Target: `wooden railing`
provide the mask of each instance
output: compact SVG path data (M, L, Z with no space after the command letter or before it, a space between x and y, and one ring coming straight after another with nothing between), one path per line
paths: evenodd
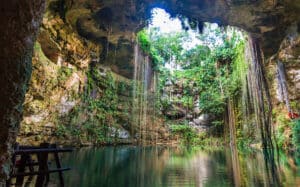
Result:
M72 152L74 150L70 148L58 148L55 144L51 144L43 143L39 147L31 146L22 146L16 145L14 154L12 158L13 165L9 180L7 182L7 187L12 186L22 186L24 182L24 177L29 176L25 182L27 184L34 182L33 180L33 176L37 175L35 186L37 187L41 187L49 182L49 177L50 173L58 172L59 176L59 182L61 187L65 186L64 185L63 172L71 169L67 167L63 168L60 161L58 153L68 152ZM55 163L56 163L56 168L49 168L50 161L49 160L49 154L53 154ZM12 182L15 177L15 183L13 184Z

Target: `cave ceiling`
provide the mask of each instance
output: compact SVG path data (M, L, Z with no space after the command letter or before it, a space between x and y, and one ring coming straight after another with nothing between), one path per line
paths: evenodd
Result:
M125 39L130 40L133 33L138 31L145 26L150 17L150 12L153 7L160 7L165 9L173 16L180 15L192 20L196 20L200 23L207 22L217 23L223 26L231 25L244 29L254 37L261 41L262 47L266 55L270 55L276 52L283 38L286 34L286 29L294 22L299 22L300 0L166 0L164 1L150 0L65 0L62 8L65 19L75 27L80 35L90 40L102 42L107 40L113 44L117 44L120 39Z

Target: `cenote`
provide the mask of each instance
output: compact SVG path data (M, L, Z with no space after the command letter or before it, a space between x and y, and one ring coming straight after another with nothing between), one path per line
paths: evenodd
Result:
M4 49L0 59L4 62L0 69L0 186L12 186L121 187L245 187L296 187L300 185L300 0L294 0L145 0L28 0L5 2L0 14L4 26L0 30L0 45Z

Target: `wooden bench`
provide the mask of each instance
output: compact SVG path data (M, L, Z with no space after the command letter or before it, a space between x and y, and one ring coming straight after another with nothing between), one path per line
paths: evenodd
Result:
M18 186L22 186L24 182L24 177L29 176L28 181L27 179L26 184L30 184L32 182L33 176L37 175L35 186L37 187L41 187L49 182L49 174L52 173L58 172L59 176L60 186L64 187L63 171L71 170L68 168L63 168L60 161L58 153L68 152L72 152L74 150L70 148L58 148L55 144L51 144L43 143L39 147L33 146L22 146L16 145L14 154L12 158L13 165L9 180L7 180L7 187L13 185ZM56 168L49 168L50 161L49 160L49 154L53 154L55 163L56 163ZM12 184L12 178L16 178L15 184ZM33 159L34 156L36 156L36 160ZM26 169L27 166L27 171Z

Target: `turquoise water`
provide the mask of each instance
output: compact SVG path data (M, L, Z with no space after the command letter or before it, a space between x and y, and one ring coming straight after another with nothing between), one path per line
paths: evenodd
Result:
M203 150L194 148L190 149L186 148L154 147L144 147L127 146L123 147L84 148L77 150L70 154L65 154L62 159L65 166L71 166L72 170L64 173L66 187L200 187L204 186L211 187L242 186L251 186L255 187L264 186L300 186L300 171L297 167L297 162L294 158L281 155L276 161L275 167L270 167L270 163L265 162L265 158L261 152L249 152L245 153L241 152L233 156L230 150Z

